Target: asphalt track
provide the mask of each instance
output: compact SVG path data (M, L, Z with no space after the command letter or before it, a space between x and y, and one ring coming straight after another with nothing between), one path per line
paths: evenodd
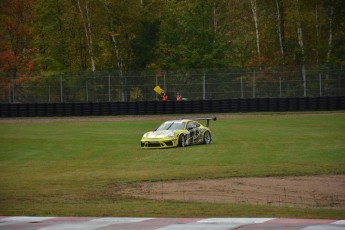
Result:
M13 230L86 230L98 229L99 230L187 230L229 230L233 229L248 230L271 230L275 229L292 230L336 230L345 229L345 220L310 219L294 219L272 218L140 218L118 217L93 218L89 217L39 217L17 216L10 217L2 216L0 219L0 229Z

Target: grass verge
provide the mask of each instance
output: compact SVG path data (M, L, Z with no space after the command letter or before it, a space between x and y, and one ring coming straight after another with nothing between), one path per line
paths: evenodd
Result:
M214 142L210 145L204 145L181 148L153 150L143 150L138 146L142 134L157 127L163 120L107 122L100 121L36 123L22 123L0 124L0 215L106 216L170 216L179 217L234 216L326 218L338 218L345 215L343 210L299 209L281 207L238 205L168 202L115 198L107 196L107 190L112 184L146 181L177 180L215 178L241 176L276 176L330 174L345 174L345 118L344 114L307 114L303 116L285 115L250 117L231 119L221 119L211 124Z

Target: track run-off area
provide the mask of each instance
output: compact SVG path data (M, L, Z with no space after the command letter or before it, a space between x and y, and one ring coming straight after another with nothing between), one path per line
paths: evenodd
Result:
M20 216L6 217L0 217L0 229L13 230L69 230L76 229L91 230L95 229L108 230L159 230L230 230L234 229L249 230L274 229L297 230L336 230L345 229L345 220L317 219L292 219L270 218L141 218L119 217L106 217L102 218L82 217L38 217Z

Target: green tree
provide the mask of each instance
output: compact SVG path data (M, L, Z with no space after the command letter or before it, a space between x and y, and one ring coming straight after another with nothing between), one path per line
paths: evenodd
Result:
M175 69L186 68L210 68L224 65L223 64L225 53L225 42L217 31L214 11L216 6L214 1L210 0L204 1L200 0L188 1L173 1L171 0L166 2L164 13L162 19L160 33L160 60L163 68L171 68Z

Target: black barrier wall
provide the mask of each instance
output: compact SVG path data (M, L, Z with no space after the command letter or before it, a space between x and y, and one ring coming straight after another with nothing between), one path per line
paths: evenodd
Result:
M345 110L345 96L339 96L337 97L314 97L292 98L263 98L241 99L213 100L181 101L148 101L126 102L90 103L56 103L34 104L0 104L0 111L1 117L34 117L57 116L96 116L119 115L140 115L163 114L189 114L214 113L258 112L315 111L340 110Z

